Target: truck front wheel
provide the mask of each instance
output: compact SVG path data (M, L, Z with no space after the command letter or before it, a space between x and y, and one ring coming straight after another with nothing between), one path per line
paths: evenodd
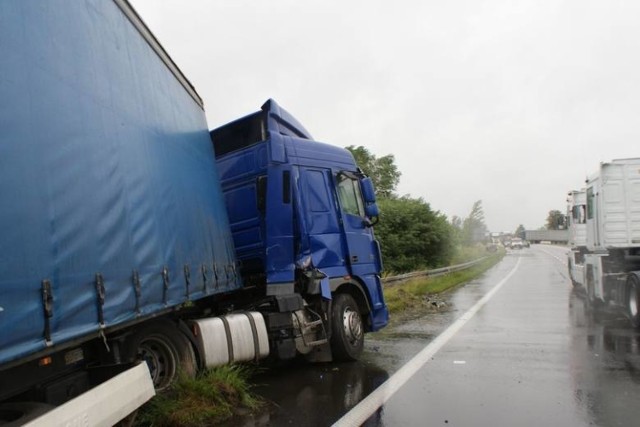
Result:
M364 329L358 306L351 295L344 293L339 293L334 296L332 304L332 327L331 346L334 359L344 361L348 361L357 360L363 351L364 335Z
M139 358L147 363L156 390L160 391L171 385L177 378L180 373L190 376L194 376L197 369L195 353L189 341L171 321L159 321L144 326L132 336L129 342L130 348L136 349L136 353Z
M638 278L634 276L631 276L628 281L627 292L627 309L628 315L633 326L636 328L640 327L640 284Z

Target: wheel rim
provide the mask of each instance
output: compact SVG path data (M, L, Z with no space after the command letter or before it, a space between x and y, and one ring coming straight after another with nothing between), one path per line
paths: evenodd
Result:
M629 312L632 318L635 318L638 314L638 298L637 291L635 283L634 283L630 286L629 293L629 298L628 302Z
M362 337L363 335L363 331L362 324L359 313L350 307L346 307L343 313L343 326L346 338L350 345L355 346Z
M175 353L170 343L159 337L147 337L140 345L140 354L142 358L147 364L156 390L161 390L169 385L175 376L177 368L177 361Z

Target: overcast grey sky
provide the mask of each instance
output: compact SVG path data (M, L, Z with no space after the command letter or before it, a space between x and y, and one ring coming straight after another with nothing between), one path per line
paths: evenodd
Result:
M270 97L298 118L317 140L341 146L363 145L378 157L393 153L402 175L398 192L422 198L448 216L467 216L475 200L482 199L487 225L491 231L514 231L519 223L532 230L543 225L550 209L565 210L566 191L582 187L586 175L595 171L599 162L617 158L640 157L640 1L539 0L399 1L272 0L268 1L224 0L131 0L132 4L202 96L211 128L257 110Z

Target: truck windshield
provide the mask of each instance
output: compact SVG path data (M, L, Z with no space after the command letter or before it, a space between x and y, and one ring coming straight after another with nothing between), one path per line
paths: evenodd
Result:
M358 181L343 174L338 174L337 179L337 188L340 204L343 212L357 216L364 217L364 206Z

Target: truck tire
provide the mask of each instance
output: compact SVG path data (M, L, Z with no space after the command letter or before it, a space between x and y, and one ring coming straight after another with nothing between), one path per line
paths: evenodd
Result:
M195 354L190 342L171 321L162 320L144 326L131 337L129 342L130 348L135 349L137 357L147 363L156 390L161 391L170 386L181 374L193 377L197 370L197 364Z
M640 282L636 276L632 276L628 278L627 291L627 312L630 320L633 327L638 328L640 327Z
M362 320L358 306L351 295L344 293L339 293L334 296L332 304L332 324L331 347L334 359L340 361L350 361L357 360L360 356L363 350L364 336L364 330Z

